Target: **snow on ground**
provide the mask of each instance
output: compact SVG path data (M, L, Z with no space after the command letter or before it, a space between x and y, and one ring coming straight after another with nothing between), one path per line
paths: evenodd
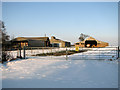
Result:
M82 53L76 53L78 54L70 55L68 56L68 60L66 60L66 56L44 56L30 57L27 59L13 61L3 64L0 68L1 71L2 69L2 79L3 79L2 83L3 88L117 88L118 86L118 61L116 60L110 61L106 59L107 60L80 60L79 58ZM87 57L87 54L89 54L93 51L87 51L89 52L84 52L85 57ZM100 55L104 55L106 53L102 51ZM98 53L97 51L93 58L95 58L95 55L97 56L99 52Z

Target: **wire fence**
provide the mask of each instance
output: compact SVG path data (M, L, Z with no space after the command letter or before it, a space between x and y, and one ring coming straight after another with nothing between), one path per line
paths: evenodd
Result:
M9 51L11 52L13 57L17 57L17 56L21 57L28 58L32 56L36 56L38 54L44 54L55 53L63 51L66 51L66 59L75 60L82 60L80 59L84 60L95 59L95 60L102 59L118 59L119 57L119 47L113 47L97 48L79 48L79 51L83 51L86 50L86 52L77 53L73 55L68 55L67 51L73 50L74 51L75 51L75 47L60 48L56 47L57 48L53 47L26 47L24 48L20 50L21 49L14 51ZM65 56L64 54L63 56Z
M101 59L102 60L107 59L111 60L115 60L119 58L119 47L107 47L103 48L94 48L90 49L86 52L81 53L72 57L70 56L69 60L70 59L72 58L72 60L82 60L80 59L85 60L92 60L90 59L95 60L100 60Z

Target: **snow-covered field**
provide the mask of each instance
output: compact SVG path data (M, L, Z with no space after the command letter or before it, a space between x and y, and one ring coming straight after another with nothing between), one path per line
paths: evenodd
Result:
M111 61L107 59L108 57L104 60L85 60L79 59L81 54L84 54L85 58L86 57L91 53L94 51L88 51L88 52L73 54L75 55L70 55L68 56L68 60L66 60L66 56L48 56L34 57L30 57L27 59L12 61L1 65L0 69L2 72L2 84L3 88L117 88L118 86L118 64L119 62L113 57L109 57L113 59L113 61ZM95 59L95 57L97 58L98 53L104 56L106 52L115 55L113 51L115 50L111 49L111 51L106 51L98 52L94 53L95 54L93 58Z

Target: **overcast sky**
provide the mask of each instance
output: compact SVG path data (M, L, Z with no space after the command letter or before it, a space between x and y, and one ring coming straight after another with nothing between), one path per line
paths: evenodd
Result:
M110 45L117 45L118 37L118 3L116 2L15 2L3 2L2 7L2 18L5 23L7 29L8 35L9 33L12 37L14 35L15 37L28 36L37 36L39 37L47 35L48 37L55 36L58 38L69 41L73 43L78 42L78 40L80 33L84 33L94 37L95 38L99 40L104 41L110 43Z

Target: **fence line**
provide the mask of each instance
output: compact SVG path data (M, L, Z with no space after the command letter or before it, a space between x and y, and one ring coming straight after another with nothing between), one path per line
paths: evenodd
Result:
M21 57L25 57L23 58L29 57L33 55L45 53L45 54L48 53L53 53L62 51L66 51L66 58L70 58L67 56L67 51L71 50L75 50L75 47L60 48L50 47L25 47L27 48L23 47L25 48L21 50L21 53L20 50L11 51L10 50L11 54L14 58L18 56L20 57L21 54ZM95 58L93 57L97 57L97 59L104 59L105 57L109 57L113 58L111 57L119 58L119 47L112 47L98 48L85 48L81 47L83 48L79 48L79 50L87 50L85 49L89 50L86 52L82 52L79 56L81 57L79 58L78 59L82 58L80 59L85 59L83 58L88 57L88 59L92 57Z

